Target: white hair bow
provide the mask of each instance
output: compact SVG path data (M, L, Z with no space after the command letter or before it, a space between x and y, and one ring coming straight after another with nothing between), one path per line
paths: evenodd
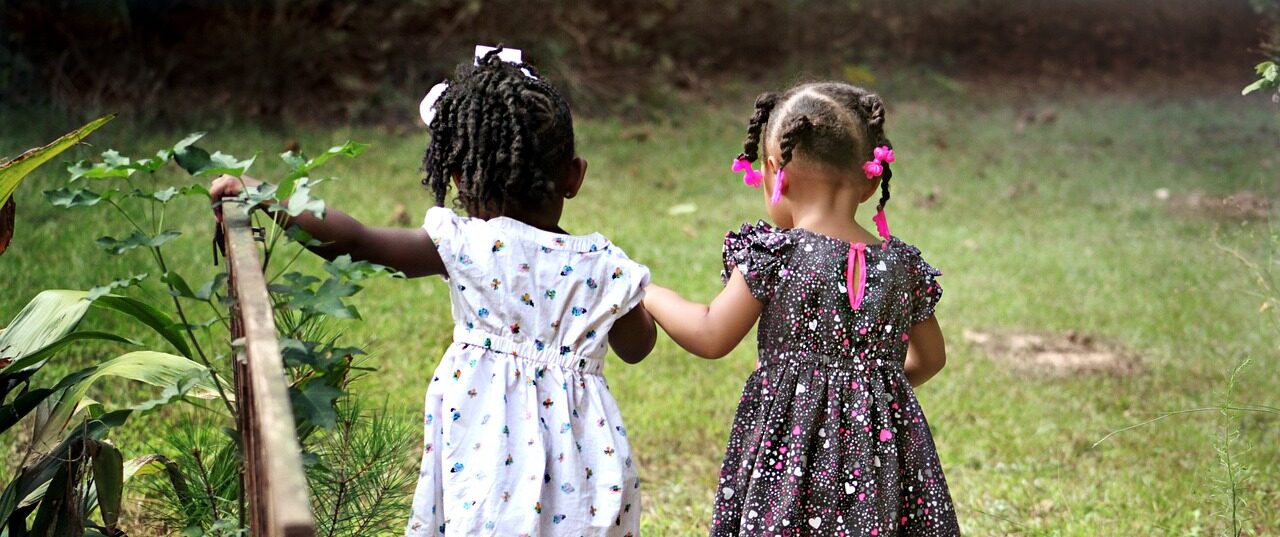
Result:
M448 81L444 80L432 87L421 102L419 109L420 115L425 124L430 125L436 114L436 103L448 87ZM518 65L522 63L522 51L518 49L504 48L498 52L498 56L501 61ZM479 61L487 54L496 48L477 44L474 52L475 64L479 66ZM528 78L537 79L528 69L522 68L521 70Z

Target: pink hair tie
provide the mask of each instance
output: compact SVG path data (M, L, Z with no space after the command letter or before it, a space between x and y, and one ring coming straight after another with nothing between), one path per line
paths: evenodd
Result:
M893 150L887 146L879 146L873 149L873 159L865 162L863 166L864 173L868 179L873 179L883 174L883 165L894 162L895 158Z
M779 203L786 187L786 179L785 170L779 169L776 175L777 179L770 201L771 205L775 205Z
M733 161L732 172L739 172L743 173L743 181L744 185L754 188L760 188L763 174L753 168L751 162L746 160L743 156L740 156Z
M881 207L873 218L873 222L876 224L877 232L886 242L882 243L882 248L887 246L887 242L891 237L885 214Z
M894 162L895 158L893 150L887 146L879 146L873 150L873 157L877 160L886 163L890 163Z

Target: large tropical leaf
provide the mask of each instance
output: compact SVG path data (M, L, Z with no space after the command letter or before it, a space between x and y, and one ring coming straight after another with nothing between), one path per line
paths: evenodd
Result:
M118 295L103 295L88 301L88 292L73 290L48 290L40 293L20 311L0 334L0 376L38 368L55 349L45 352L47 348L54 346L60 347L77 339L100 339L128 343L133 341L115 335L97 332L71 333L91 305L130 316L155 331L185 356L191 357L192 351L178 324L160 310L136 299ZM30 358L38 353L43 356Z
M190 379L198 372L206 370L203 366L182 356L152 351L138 351L125 354L96 366L68 376L57 388L63 391L55 398L49 398L53 403L48 418L34 436L36 449L42 449L53 444L71 422L81 401L94 383L105 377L117 377L141 382L155 386L168 387ZM215 389L207 376L200 381L200 386L210 391Z
M27 304L14 318L0 335L0 374L18 371L14 366L18 360L35 353L61 340L71 332L83 317L90 305L82 291L60 290L48 290L40 293Z
M40 166L80 141L107 122L114 118L114 114L97 119L43 147L30 150L15 158L0 165L0 255L5 251L13 232L15 208L11 196L23 179Z
M129 297L117 295L106 295L96 298L93 302L93 306L116 311L133 317L155 331L171 344L184 356L192 359L194 355L178 323L161 311L146 303Z

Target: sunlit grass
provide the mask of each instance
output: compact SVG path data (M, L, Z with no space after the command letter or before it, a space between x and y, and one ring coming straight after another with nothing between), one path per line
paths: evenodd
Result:
M1248 189L1277 199L1279 121L1274 109L1223 90L1220 97L1153 100L1097 97L1052 101L902 100L889 93L889 133L899 153L889 214L895 233L918 246L946 274L939 316L950 344L949 368L918 392L933 428L962 523L969 535L1091 535L1217 534L1226 528L1212 490L1219 473L1213 441L1222 432L1212 415L1171 419L1092 445L1109 432L1168 411L1217 403L1232 368L1246 356L1255 362L1236 388L1237 399L1276 406L1280 391L1273 311L1260 314L1253 282L1239 264L1212 245L1215 240L1252 252L1266 226L1169 211L1152 191L1228 193ZM714 106L657 125L584 120L579 127L580 151L591 162L586 187L567 209L564 226L573 232L600 231L653 269L654 279L695 298L708 299L718 290L722 233L764 215L762 199L727 172L729 160L737 154L750 101ZM704 535L724 442L743 382L754 364L753 345L744 345L720 362L701 362L663 339L652 356L637 367L611 360L607 374L628 422L646 486L644 527L648 535ZM417 182L424 133L357 129L275 131L239 125L213 128L204 145L241 156L264 149L258 174L268 178L280 168L273 156L291 139L313 152L349 138L373 144L364 157L329 168L339 179L318 189L330 203L371 224L390 225L398 205L416 222L431 200ZM48 168L18 192L19 225L13 246L0 260L0 318L7 319L41 288L85 288L144 270L141 257L110 258L93 247L93 238L123 229L103 211L67 212L50 208L39 193L65 177ZM447 289L439 280L374 281L356 303L368 323L349 325L349 341L368 342L376 372L358 389L371 401L391 400L406 420L417 421L422 394L449 336ZM963 328L1080 331L1123 344L1141 358L1142 368L1132 376L1045 377L1008 371L960 338ZM1254 468L1254 479L1243 486L1253 527L1280 529L1280 437L1274 419L1246 418L1240 462ZM112 147L138 156L172 144L185 130L133 126L123 118L93 136L94 149L78 148L76 159ZM186 236L173 255L189 274L212 274L209 211L191 201L172 220ZM12 155L76 124L39 117L32 130L8 129L0 139L0 154ZM1014 130L1023 107L1052 107L1057 121ZM114 437L135 454L145 450L146 429L140 421ZM95 351L70 355L45 378L99 359ZM693 214L668 215L670 206L690 203L698 208ZM104 392L103 401L140 400ZM926 209L921 201L932 192L938 203ZM405 464L415 464L419 453L404 453Z

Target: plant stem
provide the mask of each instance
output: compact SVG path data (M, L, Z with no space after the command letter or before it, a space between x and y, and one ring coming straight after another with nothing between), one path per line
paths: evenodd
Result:
M172 284L166 283L169 288L172 301L189 339L193 345L202 364L211 371L213 382L219 395L231 416L236 416L236 411L217 377L217 371L205 354L196 337L179 299L173 292L174 290ZM151 247L163 274L169 272L163 257L160 247Z

